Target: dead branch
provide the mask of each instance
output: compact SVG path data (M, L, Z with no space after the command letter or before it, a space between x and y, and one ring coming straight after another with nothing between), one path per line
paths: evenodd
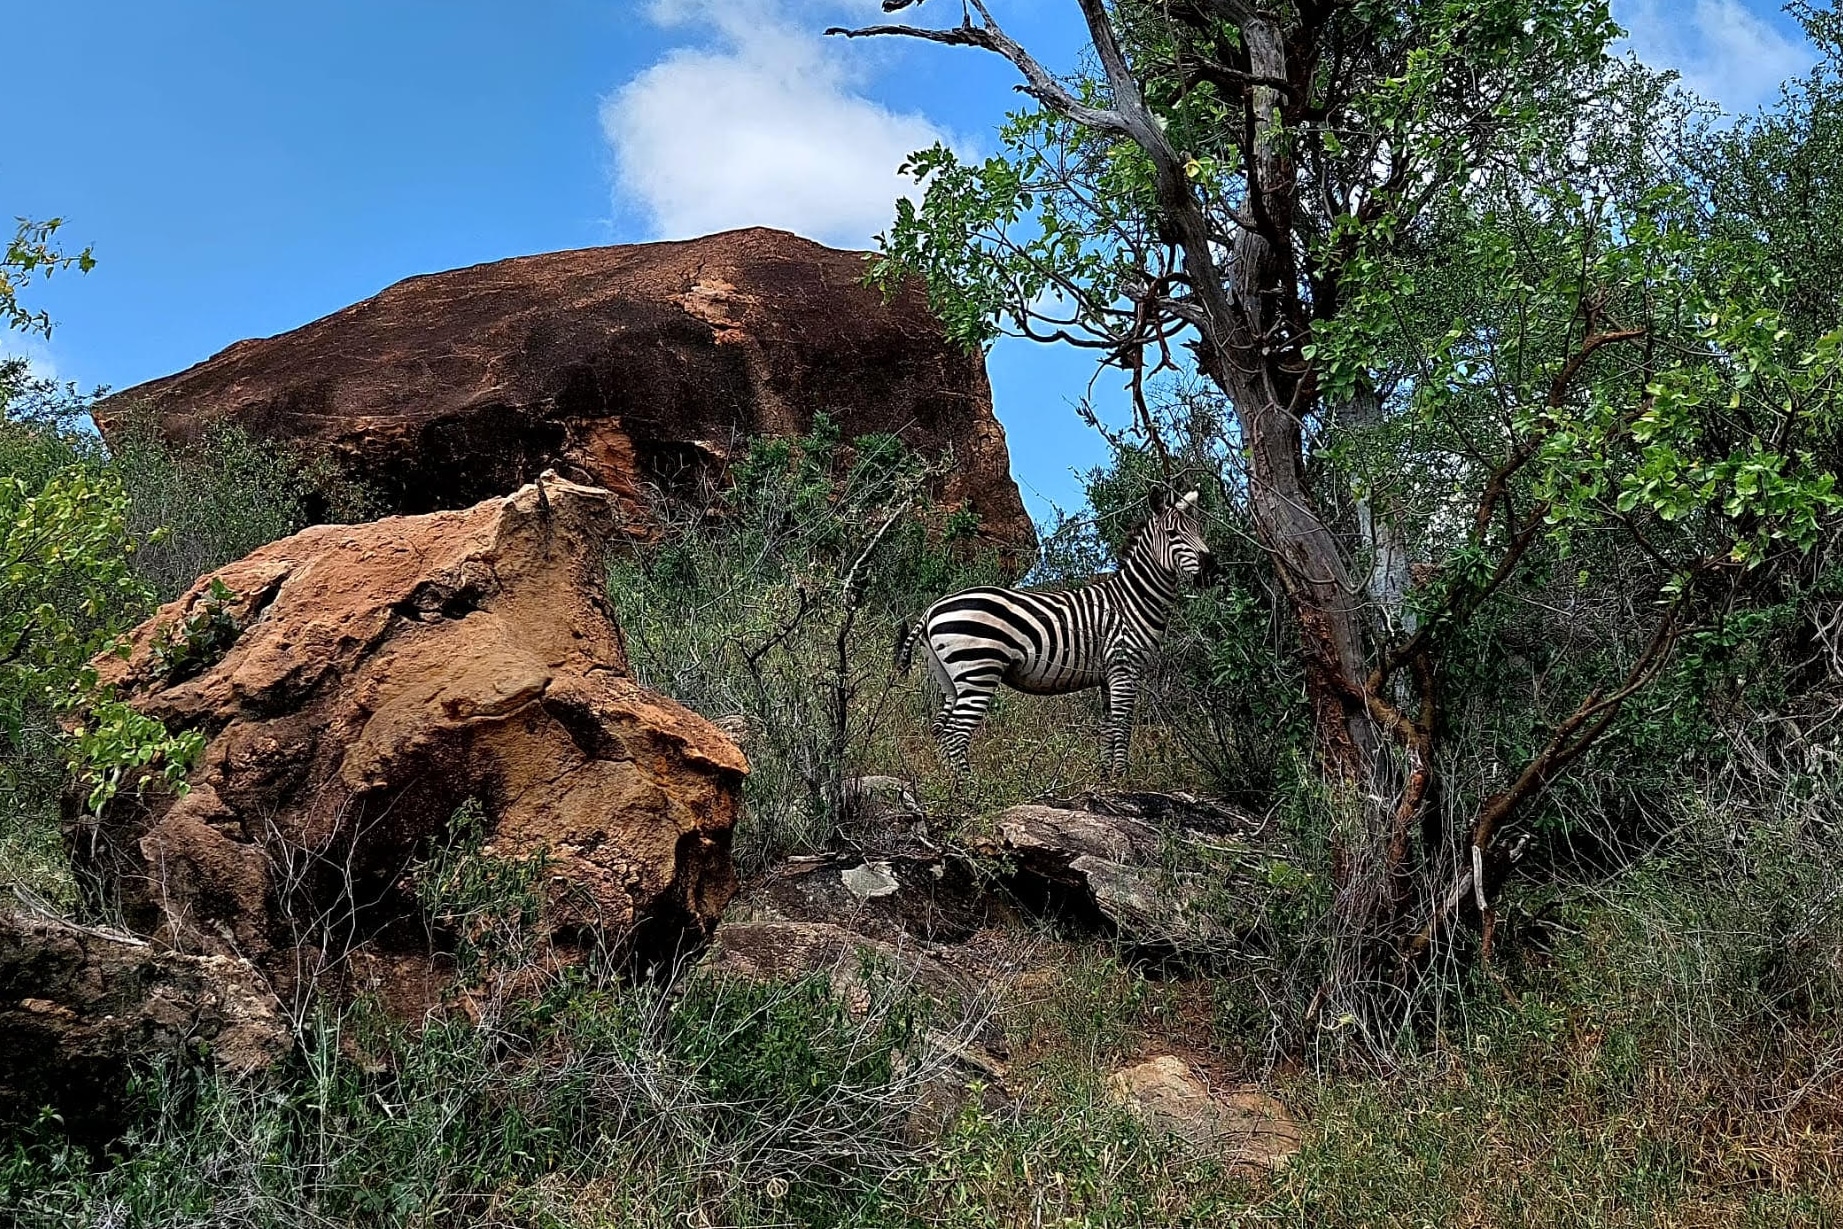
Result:
M981 0L970 0L982 19L978 26L968 16L959 26L943 29L897 25L878 25L858 28L829 27L825 35L850 38L888 36L913 38L945 45L974 47L998 54L1018 68L1027 82L1017 88L1073 121L1084 126L1125 136L1133 135L1120 113L1083 104L1047 69L998 26Z
M1520 810L1537 798L1556 777L1594 745L1616 719L1626 700L1651 682L1660 672L1683 629L1681 620L1687 598L1680 598L1665 611L1645 649L1612 693L1594 691L1582 700L1573 713L1555 728L1542 750L1527 763L1514 782L1486 800L1472 826L1471 839L1476 864L1500 879L1509 868L1509 859L1494 859L1486 866L1496 836ZM1401 947L1398 974L1406 976L1412 971L1469 896L1485 896L1491 884L1475 881L1469 869L1450 889L1412 937Z

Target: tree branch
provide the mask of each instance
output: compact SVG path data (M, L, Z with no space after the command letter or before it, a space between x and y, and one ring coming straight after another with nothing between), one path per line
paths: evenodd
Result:
M1492 853L1492 841L1517 811L1542 793L1551 782L1597 742L1617 717L1625 701L1652 681L1662 669L1682 630L1681 616L1687 599L1684 595L1666 610L1646 647L1611 694L1595 690L1582 700L1574 712L1557 726L1542 750L1526 764L1514 782L1485 801L1472 827L1470 843L1485 857ZM1400 968L1405 974L1426 952L1460 906L1480 885L1462 882L1455 885L1401 950Z
M824 34L849 38L887 36L912 38L946 45L975 47L1001 55L1020 70L1027 82L1018 88L1077 124L1126 136L1134 135L1118 111L1088 106L1080 101L1037 60L998 26L981 0L971 0L983 23L975 26L969 17L957 27L938 29L901 25L878 25L858 28L830 27Z

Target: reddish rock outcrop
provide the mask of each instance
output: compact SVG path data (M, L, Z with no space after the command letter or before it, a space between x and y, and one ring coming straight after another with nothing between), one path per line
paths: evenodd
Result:
M459 507L509 491L548 467L633 499L641 482L683 486L721 469L740 439L803 432L824 412L851 438L870 433L896 433L921 453L955 461L940 495L977 511L990 541L1014 548L1035 540L1015 483L981 357L950 344L915 285L886 302L863 282L866 254L830 249L781 231L754 228L685 241L584 249L518 258L405 280L358 304L280 336L240 342L184 372L126 390L100 403L96 419L107 436L143 412L169 440L186 441L224 420L327 458L404 513Z
M133 633L129 657L99 659L103 681L170 728L203 730L210 742L183 795L121 796L100 821L76 819L71 847L136 928L186 950L247 956L273 978L285 997L304 993L307 972L334 978L342 995L373 986L407 1013L430 1001L442 979L443 916L429 913L426 859L462 803L477 799L485 814L482 857L537 871L540 940L553 951L638 933L637 943L670 943L713 924L735 887L729 840L746 764L733 742L707 721L634 683L601 589L601 546L618 517L613 495L553 476L466 510L308 529L207 576ZM203 658L173 649L179 628L228 624L230 645ZM236 595L212 616L213 579Z

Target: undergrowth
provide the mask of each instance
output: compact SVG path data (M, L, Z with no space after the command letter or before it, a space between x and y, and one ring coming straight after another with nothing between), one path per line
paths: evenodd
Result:
M823 977L772 985L691 976L673 992L566 977L517 1010L479 1020L433 1020L407 1030L362 1007L308 1025L298 1054L265 1082L238 1084L170 1067L148 1072L134 1093L141 1105L132 1130L98 1154L73 1145L49 1118L16 1132L0 1152L0 1204L18 1225L192 1225L705 1224L850 1223L841 1210L873 1192L910 1155L902 1134L904 1114L942 1062L923 1039L921 1006L903 984L886 978L857 1015L836 998Z
M1263 1079L1304 1124L1305 1146L1275 1175L1246 1169L1152 1129L1110 1095L1108 1073L1151 1054L1176 1053L1218 1086L1258 1077L1218 999L1219 979L1167 981L1123 952L1052 943L1007 981L995 1001L1011 1059L1000 1095L950 1051L981 1030L976 1018L945 1016L891 968L859 970L868 992L843 998L827 975L763 985L691 973L666 989L564 975L533 999L409 1031L361 1008L308 1025L300 1052L267 1082L237 1083L172 1069L148 1073L134 1129L99 1154L69 1144L50 1120L16 1131L0 1157L0 1203L22 1225L994 1226L1562 1226L1829 1226L1843 1224L1843 1107L1833 998L1794 1004L1757 976L1757 952L1733 941L1732 915L1786 886L1729 884L1726 903L1671 921L1680 955L1655 958L1647 904L1661 891L1686 892L1685 865L1666 860L1578 900L1585 926L1558 932L1546 952L1481 971L1452 1027L1386 1072L1279 1064ZM1703 1034L1682 1009L1715 991L1725 997L1719 1035ZM932 1089L958 1101L938 1129L918 1134L910 1124Z
M454 937L463 973L505 992L407 1028L367 1005L298 1019L297 1052L264 1079L236 1083L183 1064L142 1072L125 1135L96 1149L72 1141L53 1116L0 1131L0 1218L24 1225L1069 1226L1800 1226L1843 1225L1843 885L1836 742L1819 714L1789 734L1786 696L1760 693L1772 650L1744 642L1699 648L1649 711L1530 820L1544 858L1503 894L1495 954L1459 948L1416 989L1404 1035L1352 1044L1350 1020L1300 1022L1325 962L1334 813L1299 756L1300 695L1252 553L1227 561L1228 583L1188 600L1145 699L1129 786L1226 794L1271 827L1258 856L1228 843L1169 871L1207 879L1221 943L1154 959L1127 937L1042 940L1041 959L989 990L1009 1058L1002 1085L953 1056L988 1024L926 1000L899 970L866 965L842 995L838 977L751 984L686 970L667 984L622 980L589 967L527 978L526 922L545 868L483 861L476 813L418 870L430 915ZM659 507L669 531L612 553L608 588L639 678L736 731L753 763L738 844L746 871L858 838L844 782L867 772L904 777L949 839L998 807L1098 785L1098 708L1092 697L1002 696L973 747L974 780L954 782L927 737L928 685L890 669L895 626L952 588L1013 577L963 513L930 504L928 468L886 440L842 441L823 424L813 439L757 445L728 493ZM178 526L132 565L155 596L298 525L317 496L284 458L228 434L194 452L104 453L83 434L9 423L0 445L28 484L76 466L118 475L141 529ZM1279 1174L1249 1173L1159 1134L1115 1101L1107 1077L1126 1062L1173 1052L1218 1084L1258 1081L1304 1121L1305 1147ZM10 727L0 874L33 901L72 901L54 808L63 779L52 712L26 703ZM1527 730L1491 696L1516 693L1518 663L1490 646L1540 642L1547 616L1533 603L1526 622L1488 630L1476 684L1456 711L1455 814ZM1076 581L1103 561L1145 484L1126 461L1093 489L1095 518L1051 535L1031 582ZM174 633L178 669L212 650L210 619ZM1733 678L1743 657L1748 685L1723 684L1724 714L1692 706L1709 676Z

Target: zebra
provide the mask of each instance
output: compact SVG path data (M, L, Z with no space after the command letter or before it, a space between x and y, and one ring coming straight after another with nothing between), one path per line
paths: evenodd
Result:
M1137 533L1118 571L1084 587L1069 590L1031 591L991 587L969 589L937 600L914 625L898 628L896 668L907 674L918 642L924 647L928 667L944 699L929 728L950 762L961 773L971 772L967 746L986 714L999 683L1030 694L1062 694L1104 685L1104 747L1107 769L1115 778L1124 775L1139 681L1150 654L1161 641L1183 577L1204 582L1215 567L1197 514L1198 492L1193 490L1173 501L1155 494L1151 516Z

